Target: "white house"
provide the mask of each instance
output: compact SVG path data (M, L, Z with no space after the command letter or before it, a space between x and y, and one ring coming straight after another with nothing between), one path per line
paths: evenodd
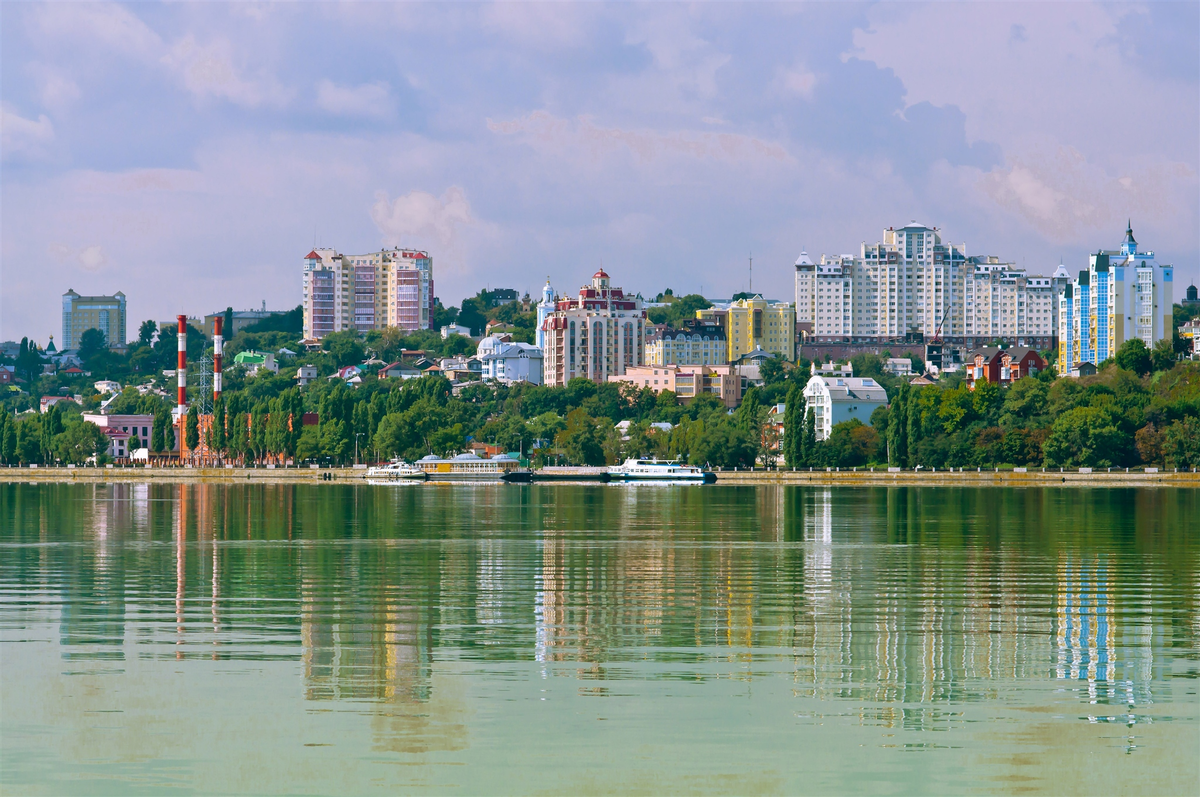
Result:
M909 376L913 375L912 364L911 358L887 358L883 366L883 370L887 373L894 376Z
M123 387L117 382L110 380L102 380L94 383L94 388L102 395L113 393L120 393Z
M295 378L300 386L304 386L318 377L318 369L312 365L301 365L297 370Z
M507 342L499 340L495 335L484 338L478 345L477 356L482 365L481 377L486 380L494 380L506 384L523 381L535 384L543 384L543 354L540 348L531 344Z
M440 328L440 333L443 340L452 335L460 335L466 337L471 337L471 331L468 327L456 324L451 324Z
M877 407L888 405L885 389L871 378L854 378L850 365L834 369L820 370L813 364L812 375L804 390L806 410L811 409L814 414L817 440L824 440L830 435L834 425L856 418L869 425L871 415Z

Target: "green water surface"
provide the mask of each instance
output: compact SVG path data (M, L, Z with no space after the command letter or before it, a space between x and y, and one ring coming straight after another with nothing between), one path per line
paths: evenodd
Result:
M1 485L0 490L0 790L19 794L434 793L967 793L1196 794L1200 788L1200 491L1177 489L854 488L614 485Z

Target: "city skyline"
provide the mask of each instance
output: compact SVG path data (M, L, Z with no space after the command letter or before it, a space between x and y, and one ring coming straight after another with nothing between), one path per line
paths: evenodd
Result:
M1176 274L1176 300L1198 276L1198 55L1195 6L1000 5L728 7L522 6L450 7L3 5L4 147L0 338L58 336L62 291L128 295L130 323L234 307L300 305L295 262L315 245L362 252L395 245L428 250L438 262L437 294L448 307L489 284L537 292L547 273L568 290L604 264L628 291L650 296L665 288L725 298L748 287L747 259L753 251L755 292L788 301L798 252L834 255L855 251L865 233L914 221L940 226L944 241L1049 276L1061 259L1071 274L1086 269L1089 254L1116 246L1127 219ZM911 53L913 35L957 42L944 52ZM356 59L308 58L313 48L335 53L354 43Z

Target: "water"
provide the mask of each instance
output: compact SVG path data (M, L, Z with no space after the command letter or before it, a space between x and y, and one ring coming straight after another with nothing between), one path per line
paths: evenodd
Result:
M7 793L290 793L941 793L1004 792L1196 794L1200 786L1200 605L1200 491L1160 489L865 488L640 486L22 485L0 484L0 782Z

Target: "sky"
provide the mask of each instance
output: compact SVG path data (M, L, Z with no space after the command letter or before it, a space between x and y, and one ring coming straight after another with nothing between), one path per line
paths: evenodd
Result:
M772 299L791 300L796 256L853 253L888 228L916 221L941 228L941 238L1048 275L1061 262L1078 271L1093 250L1118 247L1130 218L1139 243L1176 267L1176 299L1200 273L1200 3L1114 5L1085 3L497 4L280 3L46 4L0 2L0 340L60 334L62 293L127 294L130 338L141 321L256 307L287 309L300 302L302 258L316 243L350 255L396 245L429 249L434 259L436 292L447 306L488 286L539 292L547 277L559 292L574 291L602 264L617 286L651 296L666 288L724 298L751 287Z

